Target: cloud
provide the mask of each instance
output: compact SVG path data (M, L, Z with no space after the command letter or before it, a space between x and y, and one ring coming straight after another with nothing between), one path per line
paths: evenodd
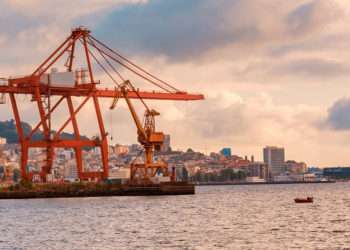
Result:
M93 27L95 23L100 17L113 10L131 4L138 4L146 1L144 0L80 0L74 1L64 0L60 1L56 0L49 1L35 0L22 1L14 0L5 0L0 2L0 43L2 47L7 49L2 50L0 64L0 71L2 76L4 71L11 75L27 74L42 60L67 37L71 29L76 26L85 25ZM23 67L23 72L19 70Z
M326 28L326 26L332 23L343 15L344 13L336 3L335 1L323 0L313 0L315 1L308 2L299 6L289 13L286 19L288 26L289 32L293 34L308 34L310 35L316 31L319 31Z
M350 130L350 98L343 98L338 100L330 107L328 111L328 115L324 123L324 124L332 129L337 130L343 131L346 130Z
M183 0L171 0L167 1L155 0L146 4L117 10L110 14L100 25L96 27L97 34L102 37L107 36L111 39L121 48L126 48L134 53L141 53L161 55L165 55L172 58L190 58L216 46L222 46L231 40L234 35L229 32L229 26L226 19L226 8L232 8L238 1L229 1L221 0L214 2L206 0L195 0L191 1ZM241 32L236 31L236 39L248 35L255 32L241 29ZM108 32L113 29L113 33Z
M271 43L285 43L292 41L301 40L314 35L328 25L335 22L341 15L340 9L336 3L323 0L313 1L303 1L299 4L283 3L277 0L269 1L221 0L217 1L205 0L171 0L167 1L153 0L148 3L130 7L117 9L109 14L95 29L99 37L108 37L119 48L126 48L126 52L130 54L140 54L162 56L167 57L169 61L212 59L225 58L240 55L244 49L244 55L259 52ZM274 14L270 15L273 8Z
M261 145L274 143L283 145L302 136L301 133L309 128L313 129L312 124L315 119L312 108L304 105L296 105L292 107L277 105L272 101L271 96L264 94L258 94L250 98L242 98L233 92L229 93L223 93L212 96L210 96L204 101L200 101L189 104L176 103L175 108L183 114L176 121L168 119L163 115L168 109L169 104L164 107L160 106L155 107L161 111L160 126L175 136L177 145L185 145L192 142L192 147L208 148L207 150L216 150L223 144L230 145L236 147L238 144L241 148L254 148L256 151ZM293 135L292 139L285 136L289 133ZM304 123L298 122L302 119Z
M243 137L249 130L251 125L248 121L247 107L236 94L232 93L231 95L222 93L214 97L209 98L204 102L193 103L189 109L185 113L185 119L191 118L191 121L187 129L195 128L197 135L203 138L215 138L215 140L221 140L229 135L235 137Z
M344 135L346 128L344 118L346 111L337 111L341 105L334 104L327 114L327 129L316 125L321 119L324 123L327 104L339 98L348 88L350 62L348 55L350 34L348 30L350 5L344 0L307 0L293 1L271 0L147 0L64 0L42 1L36 0L20 1L0 0L0 43L2 50L0 65L0 76L17 75L31 72L68 34L72 27L83 24L91 28L95 37L117 49L154 74L172 83L179 89L206 94L207 100L196 102L147 102L162 113L156 125L158 129L171 134L173 147L184 149L190 147L205 151L217 151L224 145L232 146L235 153L261 155L261 148L267 144L286 146L288 157L322 165L346 163L348 153L345 148L350 146ZM136 129L125 105L120 105L113 114L114 142L127 143L136 142ZM79 116L81 132L90 136L97 133L96 122L91 122L94 114L90 104ZM25 105L29 102L20 101L24 120L34 123L38 118L33 115L35 106ZM110 100L102 101L106 128L111 133L109 105ZM0 108L1 120L11 118L9 106ZM66 120L66 110L57 110L57 123ZM106 78L99 75L95 77L103 82ZM137 110L143 110L137 104ZM314 89L321 84L322 88Z
M67 0L53 0L49 1L37 0L28 0L24 1L20 0L2 0L2 6L6 7L8 11L15 12L21 18L26 17L33 20L38 20L41 18L45 18L46 20L57 21L57 18L63 18L59 21L65 22L72 19L82 16L108 9L112 9L126 5L131 4L145 3L148 0L77 0L73 1Z
M273 68L271 74L278 76L282 76L301 77L321 79L327 78L331 78L333 79L339 77L345 76L349 76L350 68L346 65L344 63L338 62L335 60L329 60L321 58L304 58L306 59L289 60L288 62L282 63Z

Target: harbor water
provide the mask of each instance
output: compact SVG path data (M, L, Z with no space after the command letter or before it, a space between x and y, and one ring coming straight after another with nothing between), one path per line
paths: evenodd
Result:
M198 249L350 249L350 183L344 183L236 186L204 186L196 188L196 195L174 196L126 197L68 198L21 200L0 200L0 249ZM314 203L304 204L294 204L294 197L314 196Z

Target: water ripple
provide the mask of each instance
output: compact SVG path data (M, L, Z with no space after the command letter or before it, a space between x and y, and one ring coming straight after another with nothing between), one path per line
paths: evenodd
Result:
M338 183L336 184L289 185L227 186L198 187L196 196L130 197L75 198L65 199L13 200L0 201L0 249L153 249L299 249L343 249L350 248L350 212L350 183ZM315 199L314 204L294 204L294 197L313 195Z

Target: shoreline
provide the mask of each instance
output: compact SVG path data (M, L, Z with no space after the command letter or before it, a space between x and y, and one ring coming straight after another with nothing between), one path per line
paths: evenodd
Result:
M232 183L221 182L205 183L197 183L193 185L198 186L211 186L230 185L275 185L302 184L323 184L336 183L336 181L314 181L310 182L298 181L290 181L286 182L250 182Z

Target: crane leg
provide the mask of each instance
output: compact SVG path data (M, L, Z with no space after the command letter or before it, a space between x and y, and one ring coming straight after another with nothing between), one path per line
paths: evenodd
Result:
M24 135L20 117L16 100L15 95L12 93L9 94L15 120L18 137L18 140L21 146L21 178L25 180L28 179L27 171L28 151L28 147L24 139Z
M80 134L78 125L77 120L75 115L74 110L73 104L71 96L67 96L67 101L68 107L70 114L74 132L75 139L80 140ZM82 151L81 147L78 146L74 148L75 152L76 161L78 174L79 178L82 179L83 168L82 157Z
M27 166L28 158L28 153L29 149L26 143L21 143L21 178L24 180L28 180Z
M105 130L102 116L98 99L95 94L93 97L93 98L96 114L100 131L101 139L101 147L100 145L101 150L101 154L103 170L103 177L104 179L108 178L109 167L108 164L108 149L107 134Z

